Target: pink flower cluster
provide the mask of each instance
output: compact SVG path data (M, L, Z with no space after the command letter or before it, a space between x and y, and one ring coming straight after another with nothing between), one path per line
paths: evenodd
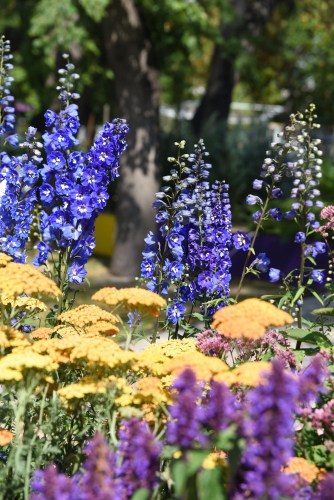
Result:
M326 224L319 227L319 232L321 232L324 237L328 237L328 231L334 231L334 206L330 205L322 209L320 217L323 219L328 221ZM334 239L333 235L331 239Z
M314 409L308 408L304 408L302 411L302 415L308 418L310 425L316 429L318 433L323 433L325 429L334 435L334 399L330 399L323 407Z

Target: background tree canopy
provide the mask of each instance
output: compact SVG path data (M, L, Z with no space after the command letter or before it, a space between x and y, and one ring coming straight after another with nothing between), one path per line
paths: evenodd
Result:
M86 144L91 144L97 126L110 117L119 115L128 119L131 129L128 149L115 197L118 228L118 234L111 269L113 274L131 277L138 274L143 238L154 225L151 208L154 192L158 190L163 161L159 159L159 150L165 153L166 136L171 141L185 137L193 141L202 136L213 154L216 175L227 179L231 185L231 197L236 206L247 189L250 170L254 172L270 139L262 125L226 127L232 100L284 106L280 118L312 102L316 103L320 122L332 126L332 103L334 99L334 67L333 24L334 4L320 0L204 0L163 0L156 2L147 0L6 0L1 7L0 31L11 40L15 59L15 95L19 97L18 112L28 112L28 117L42 132L44 126L42 114L46 108L56 106L53 87L62 51L70 54L81 76L79 90L82 95L80 106L81 121L86 127ZM174 105L176 119L182 104L187 99L199 101L192 124L178 120L160 121L159 110L162 103ZM29 112L25 105L33 106Z

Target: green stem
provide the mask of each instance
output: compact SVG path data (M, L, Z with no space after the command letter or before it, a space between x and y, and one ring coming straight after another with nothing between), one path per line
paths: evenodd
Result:
M303 286L304 275L305 267L305 244L303 241L301 244L301 253L300 270L298 282L297 287L298 285L298 289ZM298 323L298 328L302 328L302 316L303 308L302 304L298 306L298 315L297 319ZM301 341L297 341L296 345L296 349L299 350L301 346ZM303 299L303 295L302 293L301 299Z
M261 214L259 219L252 239L251 244L248 250L244 264L242 273L238 287L235 299L236 303L239 297L244 280L247 273L247 265L251 256L254 252L254 246L261 226L269 203L271 191L271 189L268 194L267 198L263 206Z

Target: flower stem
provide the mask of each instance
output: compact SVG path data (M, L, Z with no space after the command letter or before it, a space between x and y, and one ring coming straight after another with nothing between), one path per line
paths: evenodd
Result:
M251 244L248 250L244 264L242 273L235 298L236 303L239 297L244 280L247 273L247 265L252 254L254 254L254 246L261 226L264 219L270 198L271 192L271 190L270 190L267 197L262 209L254 234L252 238Z

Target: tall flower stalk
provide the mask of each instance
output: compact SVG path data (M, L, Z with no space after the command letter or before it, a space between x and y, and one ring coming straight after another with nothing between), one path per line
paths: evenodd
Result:
M85 265L95 246L94 225L96 218L106 205L108 198L108 184L118 176L119 158L126 146L125 138L128 128L124 120L115 120L111 123L106 123L91 149L86 155L76 149L78 142L76 135L80 126L77 106L73 101L79 98L79 94L72 91L79 76L74 71L74 65L70 63L66 54L67 64L61 69L58 89L61 108L58 113L51 110L46 110L45 117L47 129L43 136L46 162L40 172L42 182L38 190L39 199L42 207L39 216L40 241L37 245L38 254L33 263L38 266L46 264L49 256L53 261L53 267L51 271L62 293L58 309L59 314L70 305L69 296L70 284L81 284L86 275Z
M280 221L283 217L295 221L298 227L294 242L300 245L300 257L299 268L291 270L285 277L279 269L269 268L269 280L275 282L281 279L284 293L280 300L280 306L285 305L290 308L298 307L298 326L302 327L302 307L304 294L307 289L314 293L310 286L313 283L324 283L324 275L322 271L314 268L316 265L315 258L326 251L325 244L318 242L313 243L309 241L310 236L320 227L313 209L322 207L323 203L317 199L320 194L318 187L321 176L322 152L319 148L320 140L312 137L313 131L320 127L315 121L315 105L310 105L303 115L299 113L290 115L290 124L284 128L283 141L273 145L272 150L267 152L268 156L262 165L261 180L256 179L253 184L254 189L265 189L266 195L263 201L260 196L249 195L246 202L250 205L257 205L261 208L253 214L253 219L256 223L256 228L248 249L235 300L239 298L245 276L256 267L256 258L249 266L249 261L255 253L254 246L260 229L265 221L269 219ZM284 195L280 185L284 178L289 178L293 184L290 196L292 200L291 209L284 213L278 208L268 208L272 199L280 198ZM267 259L267 271L271 260Z
M182 154L185 145L184 141L176 144L178 151L177 158L168 158L173 167L169 175L162 179L168 184L156 195L157 199L153 206L157 209L156 218L159 228L158 237L151 232L145 240L146 246L144 251L141 272L142 279L150 290L165 295L169 293L166 325L172 337L177 337L179 327L189 324L196 304L200 304L205 317L209 316L220 306L226 304L229 296L230 271L231 262L229 254L231 243L231 214L228 193L228 185L223 182L210 185L208 179L210 166L206 161L207 153L203 141L199 141L192 155Z

